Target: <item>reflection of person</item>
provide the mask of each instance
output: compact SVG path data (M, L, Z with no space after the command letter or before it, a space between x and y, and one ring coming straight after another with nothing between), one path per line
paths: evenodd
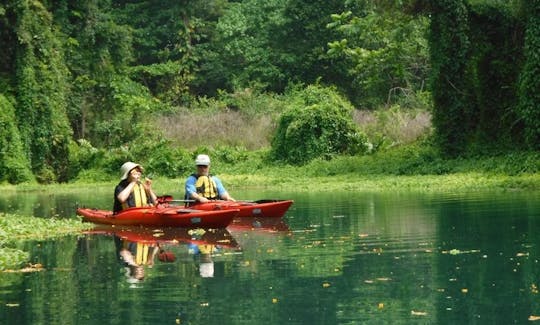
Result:
M221 180L215 176L214 176L209 173L210 165L210 159L208 155L201 154L196 157L195 163L197 167L197 172L189 176L186 181L185 186L186 199L195 200L202 203L208 202L210 200L218 200L218 199L231 201L235 201L235 199L231 197L222 184Z
M200 276L204 278L209 277L214 277L214 263L212 259L212 254L215 248L215 245L198 245L198 250L200 254L199 257L199 270Z
M129 207L139 207L151 205L157 202L157 197L152 188L152 181L149 179L145 179L144 183L141 182L141 178L143 169L142 166L133 162L126 162L121 167L121 180L115 189L114 196L114 205L113 212L116 213Z
M144 266L153 267L155 257L158 256L158 259L163 262L175 262L175 257L173 253L165 251L157 244L131 241L126 239L115 236L115 242L118 258L127 270L126 274L129 282L138 282L143 280L145 275Z

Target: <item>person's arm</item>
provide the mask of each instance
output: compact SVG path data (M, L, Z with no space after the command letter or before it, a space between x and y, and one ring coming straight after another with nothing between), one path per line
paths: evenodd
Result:
M213 177L214 182L215 181L218 193L220 199L230 201L236 201L228 192L224 187L221 181L218 177Z
M132 181L121 191L117 194L117 198L120 203L124 203L126 201L133 190L134 185L135 187L136 181Z
M135 261L132 253L127 249L124 248L120 250L119 254L123 261L129 266L135 266L137 265Z

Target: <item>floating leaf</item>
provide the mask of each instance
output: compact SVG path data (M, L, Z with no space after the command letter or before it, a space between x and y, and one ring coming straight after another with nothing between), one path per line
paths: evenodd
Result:
M411 315L418 316L426 316L427 314L427 312L419 311L411 310Z
M530 316L529 316L528 320L531 321L536 321L540 320L540 316L532 315Z

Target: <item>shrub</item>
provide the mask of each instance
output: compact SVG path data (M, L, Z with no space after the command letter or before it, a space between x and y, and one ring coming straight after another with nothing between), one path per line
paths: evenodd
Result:
M327 88L317 85L313 85L292 94L290 104L279 120L275 136L272 141L271 158L293 164L304 164L316 158L329 158L335 154L352 154L365 153L368 149L367 137L358 129L352 119L352 105L344 99L332 88Z

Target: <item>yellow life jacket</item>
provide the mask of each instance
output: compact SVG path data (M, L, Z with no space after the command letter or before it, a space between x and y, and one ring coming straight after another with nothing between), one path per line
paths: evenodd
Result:
M144 265L151 264L155 247L151 245L139 242L135 243L131 243L127 241L124 241L123 246L124 248L129 250L131 248L131 244L135 244L135 252L131 252L134 256L134 261L139 265Z
M142 184L136 184L133 188L133 190L130 196L133 195L134 199L135 207L142 207L147 206L147 199L146 192ZM125 209L129 207L128 203L129 199L130 198L123 203L122 204L122 209Z
M202 254L211 254L214 250L215 245L210 245L207 244L203 245L198 245L199 251Z
M195 184L197 194L201 195L206 198L209 199L218 199L218 195L217 186L215 182L210 175L206 176L202 175L203 176L198 176L197 180ZM195 177L197 177L196 174Z

